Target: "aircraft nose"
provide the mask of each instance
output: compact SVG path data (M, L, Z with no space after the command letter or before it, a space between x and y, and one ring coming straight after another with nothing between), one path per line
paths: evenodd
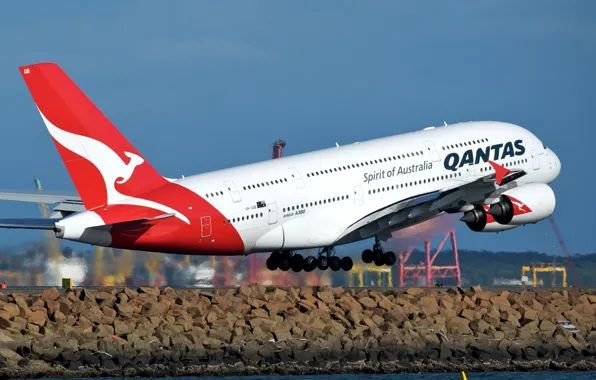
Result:
M548 153L551 158L552 162L551 171L552 169L552 176L553 180L557 178L559 176L561 169L561 163L557 155L550 149L548 149Z

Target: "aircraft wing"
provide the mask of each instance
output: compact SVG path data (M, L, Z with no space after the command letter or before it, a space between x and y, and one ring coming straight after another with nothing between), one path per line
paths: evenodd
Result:
M426 194L418 195L408 199L399 200L395 203L382 208L362 218L346 229L336 243L341 244L375 236L390 238L391 232L412 226L436 217L446 212L448 213L457 212L462 205L469 204L484 204L487 200L496 198L503 192L507 190L510 183L527 174L524 170L512 168L508 169L489 160L493 168L492 172L478 178L474 181L464 184L455 186Z
M415 225L414 221L418 217L420 212L418 210L425 207L444 195L440 190L426 194L424 194L401 200L386 207L380 209L362 218L347 228L337 241L338 244L352 241L352 239L358 240L374 236L385 231L389 232L390 229L404 222L404 221Z
M82 204L81 196L70 194L58 193L54 193L43 191L4 191L0 190L0 200L29 202L53 204L63 202Z

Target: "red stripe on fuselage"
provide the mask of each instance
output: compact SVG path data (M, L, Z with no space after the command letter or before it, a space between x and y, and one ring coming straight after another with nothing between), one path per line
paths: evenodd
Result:
M212 205L200 196L188 189L175 183L169 183L163 187L138 197L158 203L171 208L179 212L189 219L190 224L176 217L172 217L136 225L124 224L115 226L111 231L113 247L173 253L206 254L244 254L245 246L240 235L233 225L229 223L223 214ZM164 213L161 211L145 207L126 205L111 205L104 208L94 210L106 224L110 224L133 219L156 217ZM211 236L203 236L201 222L202 217L211 217Z

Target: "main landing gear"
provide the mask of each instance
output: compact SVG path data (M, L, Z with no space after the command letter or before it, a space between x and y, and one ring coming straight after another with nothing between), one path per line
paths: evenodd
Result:
M380 242L377 239L372 250L367 249L362 252L362 259L364 263L368 264L374 262L376 266L381 266L385 265L390 266L394 265L396 262L396 256L393 252L389 251L385 252L381 246Z
M353 260L349 257L340 258L334 255L333 247L321 249L317 255L317 257L313 256L304 257L295 251L279 251L273 252L267 260L266 265L269 270L281 269L283 271L291 270L295 272L299 272L303 270L308 273L316 269L325 270L330 269L334 271L342 270L347 271L351 270L353 266Z

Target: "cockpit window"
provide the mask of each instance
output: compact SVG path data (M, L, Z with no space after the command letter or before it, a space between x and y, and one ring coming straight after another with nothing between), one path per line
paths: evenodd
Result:
M546 150L547 148L543 142L542 144L544 149Z

